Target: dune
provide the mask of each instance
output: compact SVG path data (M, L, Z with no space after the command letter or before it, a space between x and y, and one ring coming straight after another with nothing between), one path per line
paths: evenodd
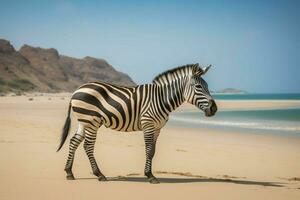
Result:
M139 132L127 133L118 132L103 128L99 130L95 152L96 158L104 174L108 177L109 181L100 183L92 174L88 159L81 145L77 151L73 170L76 180L68 181L65 177L64 167L68 151L68 143L64 146L60 152L56 152L59 141L62 126L65 120L70 94L64 94L30 94L26 96L13 96L0 97L0 199L6 200L17 199L97 199L175 199L258 199L300 199L300 137L287 137L203 128L199 129L173 127L169 124L162 130L158 140L156 153L153 163L154 174L158 177L161 183L156 185L149 184L143 174L145 156L144 151L143 134ZM219 109L266 108L300 106L299 101L218 101ZM73 120L70 135L74 133L77 121ZM195 109L191 106L185 105L178 110Z

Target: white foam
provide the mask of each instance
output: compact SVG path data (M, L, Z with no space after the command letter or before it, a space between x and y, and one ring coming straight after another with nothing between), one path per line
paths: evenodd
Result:
M173 116L169 118L172 120L188 123L197 124L212 125L219 126L236 127L254 129L270 130L285 131L300 132L300 126L299 122L298 124L293 123L293 124L288 123L284 124L282 123L266 122L264 121L260 122L256 121L249 122L251 121L237 121L213 120L197 119L190 117L185 117Z

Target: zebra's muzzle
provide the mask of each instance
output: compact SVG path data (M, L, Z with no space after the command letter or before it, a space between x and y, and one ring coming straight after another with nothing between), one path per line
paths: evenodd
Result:
M214 100L210 100L209 103L208 109L207 107L205 110L205 115L206 117L210 117L214 115L217 111L217 106Z

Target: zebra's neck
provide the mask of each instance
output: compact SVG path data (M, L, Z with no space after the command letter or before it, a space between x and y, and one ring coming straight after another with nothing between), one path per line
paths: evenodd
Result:
M161 97L161 101L163 105L169 113L173 111L177 108L185 101L184 94L186 84L186 80L184 79L180 79L176 80L172 81L174 82L164 84L159 86Z
M168 111L169 112L171 112L180 106L185 100L184 95L186 88L186 86L192 75L194 70L199 66L192 64L189 65L187 65L175 68L171 70L166 71L154 78L152 82L160 88L161 92L161 101Z

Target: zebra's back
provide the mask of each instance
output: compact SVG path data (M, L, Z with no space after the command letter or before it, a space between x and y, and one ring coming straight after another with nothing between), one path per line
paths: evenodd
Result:
M150 85L141 85L134 87L125 87L99 82L94 82L83 85L73 93L71 100L72 109L79 122L84 123L87 125L99 127L103 124L105 126L118 131L136 131L141 130L141 125L140 120L143 108L147 104L146 91L150 89Z

